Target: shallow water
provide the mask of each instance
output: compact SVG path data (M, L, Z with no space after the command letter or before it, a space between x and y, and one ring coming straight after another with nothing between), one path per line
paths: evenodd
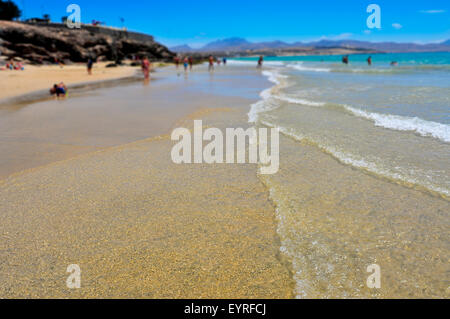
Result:
M169 134L178 120L200 108L211 107L223 107L220 97L256 99L266 80L260 77L255 77L255 72L239 70L240 77L232 76L232 68L222 68L212 76L202 66L186 76L182 71L176 72L171 68L158 70L149 86L139 82L125 83L119 86L94 90L71 90L67 100L42 100L29 104L2 104L0 108L0 179L14 173L78 155L159 135Z
M444 297L448 295L449 222L450 168L450 54L438 54L387 55L373 56L374 66L370 67L364 62L367 56L350 56L350 66L339 64L340 57L302 57L268 58L264 74L274 83L273 87L261 93L262 100L252 105L248 120L256 125L279 128L284 137L280 143L280 174L262 177L276 204L279 223L278 231L283 241L282 251L292 259L297 285L297 297ZM366 287L367 266L374 263L379 264L383 275L382 290L371 290ZM246 59L235 61L236 65L247 65L255 62ZM396 68L390 67L388 61L395 58L401 64Z
M3 113L5 129L2 133L5 150L34 168L36 157L49 162L56 160L55 152L42 146L49 141L56 147L107 147L170 132L174 126L190 127L194 119L205 119L205 125L220 127L272 126L280 128L280 171L276 175L260 176L258 184L256 165L180 166L172 164L169 158L171 144L167 137L111 149L54 164L6 179L1 183L0 202L5 219L0 228L6 263L0 269L0 276L15 275L0 286L4 296L46 296L71 297L60 283L65 281L65 266L76 258L88 266L87 289L79 292L82 297L144 296L149 297L290 297L292 289L289 273L295 281L295 295L300 298L318 298L371 297L375 298L448 297L450 203L447 194L449 187L449 144L445 141L446 133L448 108L445 81L425 89L434 91L433 113L426 111L402 89L395 100L402 101L387 111L393 92L388 84L383 98L373 93L377 103L355 103L364 100L364 90L369 85L380 88L385 84L378 74L369 74L300 70L275 60L261 73L255 71L254 64L232 64L211 75L203 70L186 77L180 72L146 86L136 85L98 91L62 102L50 101ZM381 268L381 290L366 287L367 266L377 263ZM387 128L380 123L388 113L393 122L408 126ZM340 91L320 85L337 85L345 79L354 83ZM0 168L17 161L7 155ZM408 82L389 75L396 82L406 87ZM261 92L268 78L274 86ZM408 122L422 112L428 116ZM249 106L259 93L262 100ZM433 126L417 130L424 122ZM279 239L271 231L272 226L277 228ZM343 104L353 102L354 111ZM412 86L420 92L420 81ZM229 107L245 107L231 112ZM285 267L284 258L288 259L290 267ZM274 224L271 213L277 213ZM438 77L446 75L441 69Z
M250 121L258 120L266 125L278 127L286 134L296 139L306 139L345 164L364 169L380 176L409 184L413 184L444 196L450 195L450 54L439 53L434 57L430 54L392 55L373 55L373 67L365 66L361 56L350 57L351 64L347 66L336 65L336 57L323 57L323 62L316 61L319 57L282 58L278 61L270 60L266 74L277 86L264 92L262 101L252 106ZM386 65L386 60L396 58L400 60L407 72L397 72L397 68ZM237 64L252 63L248 61L236 61ZM351 70L364 72L347 72Z

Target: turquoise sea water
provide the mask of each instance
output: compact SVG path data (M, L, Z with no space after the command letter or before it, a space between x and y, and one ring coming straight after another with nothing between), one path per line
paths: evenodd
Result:
M375 66L378 64L383 64L388 65L395 60L400 65L450 65L450 52L427 52L425 53L393 53L371 54L356 54L350 55L350 62L356 62L354 63L362 62L365 64L367 57L371 55ZM338 55L329 55L325 56L321 55L315 55L311 56L296 56L274 57L264 57L266 62L274 61L293 62L299 61L312 62L341 62L342 56ZM234 60L247 61L256 61L258 58L251 57L247 58L239 58Z
M295 292L298 298L358 298L365 297L388 298L441 298L448 295L449 218L450 176L450 53L415 53L411 54L372 54L373 66L367 64L368 55L351 55L349 65L342 64L340 56L323 56L266 58L261 72L274 86L260 93L261 99L250 107L249 121L255 125L278 128L282 135L280 142L280 172L263 178L276 206L277 228L282 243L281 251L291 260L296 285ZM370 290L365 285L366 267L374 262L381 267L382 289ZM229 61L231 65L256 68L256 59L246 58ZM398 66L391 66L391 61L398 61Z
M261 101L253 105L249 115L250 121L276 127L293 138L308 140L346 164L365 169L381 176L420 186L444 195L450 195L450 53L397 53L393 54L373 54L371 67L367 62L368 55L350 55L348 66L341 62L342 56L265 57L263 73L276 85L263 93ZM243 65L256 65L256 58L240 58L232 60L230 64ZM399 65L391 66L391 61L396 61Z

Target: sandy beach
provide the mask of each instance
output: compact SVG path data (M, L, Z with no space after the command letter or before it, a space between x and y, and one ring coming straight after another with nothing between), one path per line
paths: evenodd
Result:
M264 109L259 124L249 123L248 113L265 96L279 94L284 80L272 66L260 72L252 66L231 64L208 74L206 66L199 66L189 73L170 67L156 70L149 84L134 81L92 90L74 90L66 101L46 100L30 104L8 105L0 110L0 202L2 221L0 228L0 296L4 298L271 298L436 298L448 295L448 283L443 279L448 269L448 199L411 185L384 178L342 162L310 141L291 137L293 130L283 130L280 141L280 170L276 175L261 176L257 164L234 165L174 164L171 158L171 132L178 127L192 128L194 120L203 120L204 126L222 129L271 126L279 112L294 110L285 117L287 122L300 114L298 105ZM384 272L382 289L370 290L366 284L367 265L378 264ZM78 264L82 272L82 289L71 290L66 287L67 265ZM295 123L320 124L324 116L308 121L321 108L311 107ZM359 121L354 127L370 133L375 130L365 122ZM405 132L406 138L420 139ZM338 114L331 118L352 117ZM394 134L384 129L381 134Z
M292 298L294 287L289 263L279 252L280 242L277 234L274 210L267 190L258 178L256 165L175 165L170 158L171 147L170 132L175 127L191 127L194 119L203 119L206 125L224 128L231 125L248 126L246 115L248 105L257 100L259 91L270 83L253 71L240 80L226 73L213 78L202 72L191 79L165 69L155 72L154 81L147 86L139 83L89 92L64 101L44 101L8 112L12 124L8 143L1 143L9 155L2 158L4 177L0 184L0 209L4 221L0 227L1 240L0 297L115 298ZM69 291L65 285L67 265L77 263L83 270L83 289ZM49 126L43 131L41 125L25 128L35 116ZM254 87L244 90L239 82L253 79Z
M0 300L27 300L37 307L40 300L70 300L81 309L84 301L113 310L128 298L150 311L178 317L287 317L292 313L304 313L306 300L338 300L325 309L341 310L345 300L362 300L365 306L399 300L445 300L450 298L450 111L450 2L386 1L377 4L363 1L291 1L272 3L257 1L170 3L181 10L168 10L165 2L57 1L0 0Z

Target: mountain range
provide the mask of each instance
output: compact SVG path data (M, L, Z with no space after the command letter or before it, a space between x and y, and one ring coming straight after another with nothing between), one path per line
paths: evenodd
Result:
M341 48L346 49L359 49L372 50L382 52L420 52L443 51L450 51L450 39L441 43L425 44L409 43L387 42L372 42L352 40L323 40L312 42L299 42L289 43L281 41L261 42L251 42L245 39L238 37L219 40L207 44L200 48L195 49L187 45L177 46L170 48L172 51L182 53L196 52L200 53L211 52L239 52L265 50L270 50L274 51L278 50L283 51L293 49L299 49L303 48L308 49L314 48L319 49Z

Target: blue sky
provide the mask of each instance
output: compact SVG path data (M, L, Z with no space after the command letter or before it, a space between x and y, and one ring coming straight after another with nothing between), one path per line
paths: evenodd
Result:
M332 39L352 39L372 41L418 42L422 43L443 41L450 38L450 0L371 0L367 1L355 0L258 0L225 1L211 0L174 0L164 1L144 0L140 1L74 0L14 0L24 12L24 18L39 17L46 12L55 21L59 21L66 14L66 7L72 3L78 4L82 11L82 22L88 23L94 19L103 21L112 26L121 26L120 16L125 19L125 25L128 29L152 34L159 41L169 46L188 43L196 47L214 40L231 37L242 37L252 41L262 41L281 40L289 42L318 40L323 38ZM381 29L367 30L366 21L369 15L366 11L367 6L373 2L381 7Z

